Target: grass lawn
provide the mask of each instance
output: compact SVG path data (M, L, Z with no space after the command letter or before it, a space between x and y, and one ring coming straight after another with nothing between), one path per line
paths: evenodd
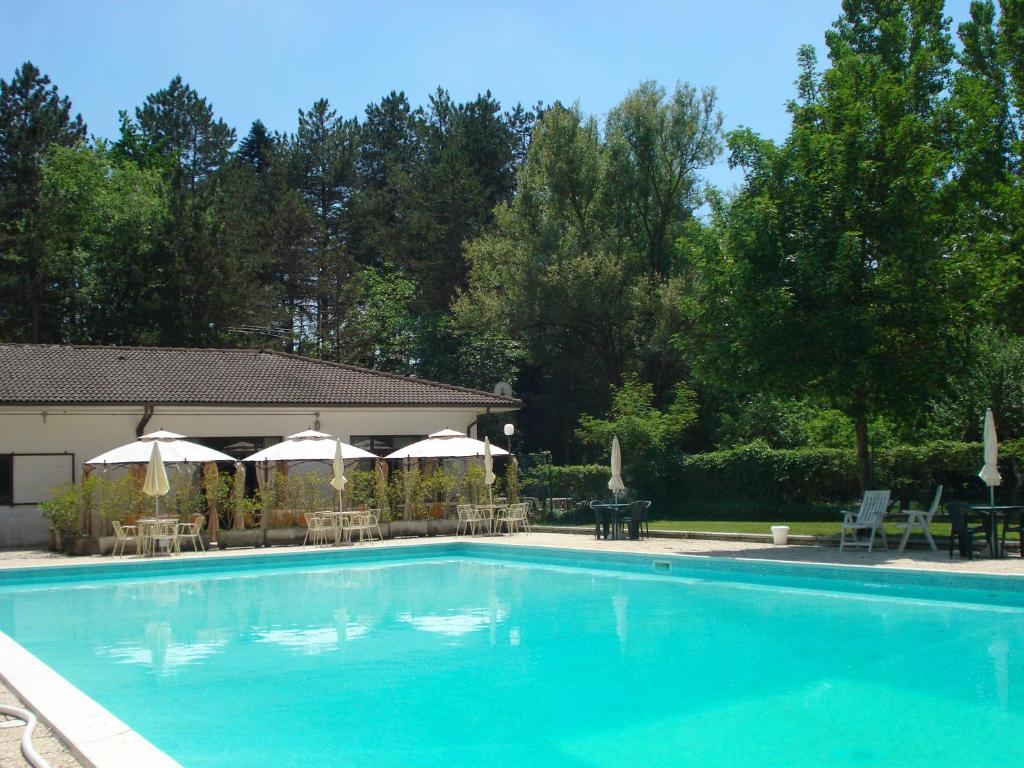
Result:
M789 526L791 535L839 536L839 521L802 521L788 522L781 519L775 522L719 520L651 520L650 527L654 530L682 530L712 532L769 534L771 524L784 524ZM950 531L949 523L936 520L929 526L934 536L948 536ZM885 532L890 536L899 536L902 532L888 525ZM914 537L921 536L915 530Z

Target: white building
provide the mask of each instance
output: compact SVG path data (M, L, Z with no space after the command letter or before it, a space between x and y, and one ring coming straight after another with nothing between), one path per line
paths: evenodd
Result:
M0 344L0 546L40 544L46 540L47 522L36 507L50 488L81 476L83 462L152 430L167 429L240 458L302 429L317 428L381 456L447 426L472 434L480 416L517 410L522 404L515 398L266 350L196 349Z

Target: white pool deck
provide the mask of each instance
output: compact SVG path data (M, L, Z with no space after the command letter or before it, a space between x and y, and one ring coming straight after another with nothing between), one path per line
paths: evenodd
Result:
M99 768L170 767L177 764L6 637L0 633L0 702L17 704L19 699L39 714L42 724L36 729L33 743L54 768L93 767ZM758 542L695 539L656 538L639 541L615 541L595 540L592 535L536 532L528 535L473 537L472 541L500 547L510 545L616 552L687 555L718 558L987 574L1024 577L1024 558L1015 555L1000 559L951 560L946 552L912 548L901 554L893 548L869 553L863 550L839 552L836 547L799 545L781 546ZM109 564L116 561L127 565L151 561L134 557L70 557L32 550L0 550L0 569ZM29 766L22 757L18 743L22 729L0 718L0 766ZM255 549L237 549L214 553L182 553L181 558L211 557L256 558L299 550L293 546ZM362 543L355 546L360 549L387 546L411 547L463 540L468 537L437 536ZM306 546L305 551L322 551Z

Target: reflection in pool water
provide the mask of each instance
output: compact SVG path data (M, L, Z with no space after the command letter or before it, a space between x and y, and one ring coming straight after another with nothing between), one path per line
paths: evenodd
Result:
M907 599L816 590L555 568L459 558L302 567L74 585L0 588L0 627L185 766L329 765L393 767L629 766L979 766L976 741L947 739L950 723L991 723L984 755L1011 754L1024 727L1024 610ZM870 712L871 723L902 722L912 712L914 725L893 739L873 740L853 713Z

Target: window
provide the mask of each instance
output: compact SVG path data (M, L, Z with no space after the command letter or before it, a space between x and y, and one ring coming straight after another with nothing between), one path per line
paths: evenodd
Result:
M353 435L350 443L357 447L382 457L399 449L423 439L421 436L404 435L392 436L361 436Z
M0 505L11 505L13 502L13 455L8 454L4 455L0 455Z
M222 452L240 460L252 454L280 441L282 437L254 436L235 436L233 437L189 437L191 441Z

